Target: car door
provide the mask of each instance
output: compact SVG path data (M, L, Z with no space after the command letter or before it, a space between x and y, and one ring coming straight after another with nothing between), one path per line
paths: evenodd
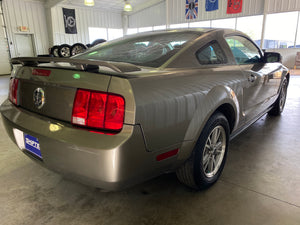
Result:
M261 50L251 41L247 38L242 36L234 35L236 36L229 36L225 38L229 46L236 61L244 75L246 76L248 81L246 86L243 87L243 106L242 108L244 117L246 122L250 121L255 118L272 104L277 95L278 90L280 82L280 76L276 73L281 69L280 64L274 63L266 63L264 62Z

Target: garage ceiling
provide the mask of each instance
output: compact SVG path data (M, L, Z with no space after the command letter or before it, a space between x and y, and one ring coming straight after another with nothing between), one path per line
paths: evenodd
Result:
M95 0L95 6L92 8L103 9L109 9L109 10L122 12L125 4L124 0ZM161 1L155 0L156 1L146 0L129 0L130 4L132 5L134 10L138 9L139 10L143 8L149 7L149 4L155 4ZM61 3L80 7L84 6L84 0L64 0L66 1L61 1Z

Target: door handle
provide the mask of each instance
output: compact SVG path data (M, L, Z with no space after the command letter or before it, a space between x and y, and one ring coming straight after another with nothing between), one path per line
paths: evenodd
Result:
M248 78L249 83L250 82L254 82L255 81L257 77L255 75L251 74Z

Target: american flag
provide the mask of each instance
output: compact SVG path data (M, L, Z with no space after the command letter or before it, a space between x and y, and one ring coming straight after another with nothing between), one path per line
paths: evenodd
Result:
M198 0L186 0L186 6L185 13L186 19L196 19L198 16Z

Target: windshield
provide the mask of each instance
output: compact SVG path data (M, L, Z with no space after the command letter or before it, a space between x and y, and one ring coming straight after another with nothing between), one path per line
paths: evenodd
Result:
M165 63L169 59L174 55L189 41L199 37L199 33L190 32L180 33L152 34L145 36L131 37L124 39L119 40L105 43L82 54L72 57L79 59L87 59L108 61L121 62L131 63L137 65L153 67L158 67Z

